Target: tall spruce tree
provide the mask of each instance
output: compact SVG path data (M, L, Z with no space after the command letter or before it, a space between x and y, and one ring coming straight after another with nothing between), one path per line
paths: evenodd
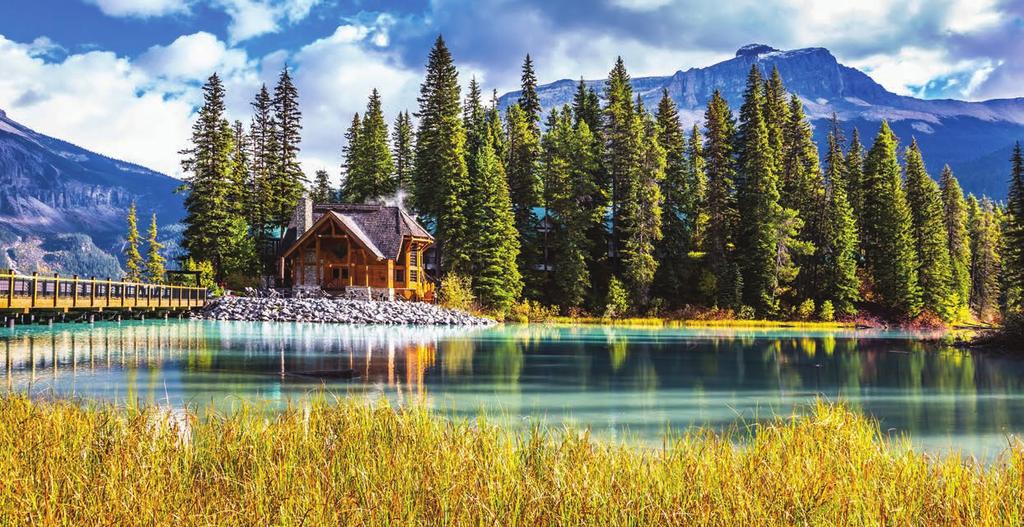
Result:
M158 239L158 227L156 214L152 214L151 220L148 232L148 246L144 277L147 282L155 284L160 284L164 283L165 271L165 259L161 253L164 246Z
M537 80L532 61L531 56L527 54L522 65L521 88L521 94L517 101L517 103L523 111L528 124L539 144L540 128L540 124L542 108L537 91Z
M541 286L543 275L536 270L536 266L541 260L542 241L539 237L538 226L539 219L535 210L541 203L542 189L538 171L536 167L540 145L537 137L533 132L527 115L518 104L514 104L506 109L505 120L504 163L510 194L515 224L521 243L521 248L518 258L518 266L526 285L526 297L538 298L542 296Z
M229 202L233 207L233 214L244 217L247 215L246 207L248 200L248 195L251 191L248 185L251 180L250 140L241 121L236 120L232 127L234 148L232 156L231 189Z
M655 249L662 236L662 203L661 184L664 178L666 159L666 154L659 141L657 123L643 107L638 96L637 101L637 113L633 116L636 150L636 164L630 169L625 187L620 226L623 241L621 254L622 276L632 295L633 305L637 307L647 306L650 299L650 288L658 267L658 261L655 257Z
M144 262L139 250L139 234L137 226L137 221L136 204L132 201L127 216L127 230L124 254L126 262L125 267L125 275L124 280L130 282L141 282L143 277L144 269Z
M349 127L344 135L345 143L342 148L342 166L343 178L340 191L343 202L351 203L356 201L350 195L349 187L353 184L348 182L353 179L358 183L360 167L360 161L359 156L362 149L361 136L363 126L360 115L357 111L354 115Z
M843 135L837 119L833 118L833 125L828 137L829 147L826 158L826 169L828 182L824 229L826 234L825 243L822 248L822 266L824 270L825 286L823 301L831 301L836 315L846 317L856 315L856 303L860 301L860 286L857 274L857 260L858 234L853 209L849 202L847 193L848 183L843 148Z
M743 294L745 303L752 306L760 316L774 316L778 311L777 292L779 277L779 246L780 226L784 214L779 201L778 176L764 116L764 94L761 76L757 66L753 65L748 76L744 102L741 108L738 138L738 171L740 183L737 198L740 217L739 245L742 249L739 260L743 278Z
M551 298L564 310L582 307L593 291L591 255L593 251L589 234L596 224L603 227L604 211L603 202L593 200L600 191L594 178L601 161L596 151L597 141L584 120L575 125L570 111L553 109L550 115L551 125L543 139L543 147L540 165L545 184L546 200L552 232L551 236L553 257L552 290Z
M298 160L301 138L301 117L297 89L292 81L288 68L286 66L280 74L275 90L272 103L276 125L276 138L278 150L277 170L271 173L269 185L271 191L270 198L271 205L270 216L272 223L283 229L290 220L297 200L303 195L307 181Z
M658 245L657 258L659 262L658 272L655 279L658 295L673 305L680 305L692 296L696 270L689 254L694 251L698 217L698 205L702 191L691 170L687 144L675 102L670 98L666 88L658 105L657 118L659 142L666 155L665 177L661 187L664 200L662 224L663 238ZM698 153L700 147L698 134L695 139Z
M499 139L488 126L488 118L481 114L473 124L476 128L475 133L480 139L476 147L477 151L469 157L475 164L471 179L467 184L465 198L468 215L468 230L472 232L473 240L466 249L471 257L471 282L475 295L484 307L499 312L507 312L520 295L523 285L516 263L519 249L519 239L515 228L507 182L502 164L495 151L495 144Z
M970 291L970 267L971 257L970 238L968 228L968 212L963 193L957 179L948 165L943 168L940 184L943 204L943 218L948 239L948 249L950 257L952 286L957 298L957 307L958 311L968 306Z
M820 169L818 149L813 139L811 127L805 116L800 99L794 95L789 98L788 120L784 128L784 159L782 163L781 186L781 202L784 208L793 210L802 223L797 239L794 262L799 269L795 282L794 301L802 301L809 298L819 303L824 300L825 276L826 271L823 264L823 248L826 243L825 220L824 213L826 209L824 180Z
M232 129L224 117L225 110L223 85L218 75L214 73L203 86L204 100L192 129L191 146L182 151L182 168L185 175L182 189L186 194L184 204L186 212L182 246L196 262L210 262L217 278L222 278L224 258L232 249L226 241L235 217L232 206L228 201L231 195L232 154L234 150Z
M631 191L629 184L634 176L640 153L640 126L637 121L629 75L626 70L623 60L619 56L606 81L606 104L603 110L603 163L611 185L612 230L611 241L614 253L618 254L623 248L623 209Z
M952 277L950 261L948 236L943 220L943 205L939 185L927 174L919 148L915 138L905 152L907 201L910 205L918 264L917 271L924 309L934 313L944 320L952 321L956 314L956 298L952 288Z
M865 220L863 216L864 202L863 197L864 175L864 159L865 155L858 129L853 128L849 149L846 154L846 174L847 192L850 204L853 209L859 232L863 231ZM859 247L858 253L862 252Z
M594 132L601 129L601 110L599 96L597 92L592 88L588 88L582 77L577 86L577 90L574 95L572 106L572 112L574 119L574 124L578 127L580 122L585 122L590 130Z
M394 186L400 190L407 190L411 183L413 170L414 154L413 133L411 119L408 111L398 113L392 132L392 155L395 167L394 176Z
M865 257L865 264L871 278L873 300L891 316L902 318L916 317L922 309L922 300L917 271L918 257L915 245L913 218L903 187L900 167L897 157L896 139L887 122L883 121L865 162L863 178L861 241Z
M765 124L769 138L769 146L772 151L772 156L776 164L775 170L782 182L781 192L785 186L785 175L783 165L787 156L787 138L787 133L793 119L790 114L791 106L787 104L788 96L777 66L773 66L770 77L765 82L763 111ZM783 202L783 206L791 208L787 203Z
M611 269L609 263L609 233L610 185L603 163L598 163L590 173L594 191L588 200L591 209L598 213L588 230L587 235L590 252L588 263L591 285L588 303L595 312L605 309L607 295L607 286L611 278ZM572 112L575 127L580 130L585 124L592 142L591 151L598 160L603 160L603 118L599 94L580 79L573 101Z
M272 200L270 187L271 175L278 170L278 156L276 122L273 115L272 100L266 86L263 85L251 104L253 116L250 128L251 167L249 177L247 198L244 202L247 210L246 219L257 240L262 240L267 234L266 230L271 225L269 204Z
M1014 147L1011 159L1011 170L1006 210L1005 231L1003 235L1004 253L1003 265L1006 278L1007 292L1007 307L1013 311L1024 309L1024 153L1018 141Z
M988 198L983 198L980 204L973 195L968 197L968 205L972 251L971 273L972 277L971 304L978 318L984 321L993 321L998 316L1001 291L1001 282L1000 278L1002 265L1000 250L1002 242L996 207Z
M720 92L715 90L705 112L706 141L704 151L708 184L706 205L708 218L708 228L704 241L708 274L701 279L701 287L713 303L722 307L733 307L741 301L742 282L733 252L734 235L739 219L735 193L736 161L733 146L736 132L731 110Z
M360 202L376 200L394 194L397 189L394 184L394 166L388 142L388 130L383 115L379 92L373 88L354 144L350 149L353 164L347 167L343 193L349 202ZM357 122L354 118L353 125Z
M317 203L325 203L333 201L333 191L330 186L329 173L323 169L318 169L315 174L314 185L310 192L310 199Z
M443 39L439 35L429 55L425 80L421 85L416 140L413 179L413 208L434 225L442 271L465 271L470 261L463 245L465 237L466 216L461 199L468 183L468 174L465 162L465 148L466 136L461 116L458 74L450 53Z

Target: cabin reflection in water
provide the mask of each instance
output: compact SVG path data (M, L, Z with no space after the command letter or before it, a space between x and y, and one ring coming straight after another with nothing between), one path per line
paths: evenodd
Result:
M461 328L418 328L221 322L215 325L193 321L108 324L46 328L25 327L0 336L4 376L8 389L43 395L88 396L120 402L140 401L177 406L188 404L221 406L226 400L239 396L284 404L320 388L391 396L424 398L428 395L424 381L427 370L437 365L437 342L473 330ZM353 372L354 378L346 380L334 372Z

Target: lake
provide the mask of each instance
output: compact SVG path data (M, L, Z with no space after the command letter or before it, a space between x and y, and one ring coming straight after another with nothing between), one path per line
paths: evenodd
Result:
M922 334L889 331L666 328L543 325L505 326L484 329L181 321L153 321L81 325L27 326L0 330L0 345L6 389L43 397L69 397L229 410L243 400L262 400L273 408L323 388L333 393L384 397L401 404L422 401L450 414L470 416L483 412L517 426L538 418L549 424L589 425L597 436L657 442L668 426L678 430L696 424L721 428L792 412L820 397L847 402L877 418L885 431L908 433L918 446L939 453L955 448L980 457L990 457L1006 447L1008 435L1024 432L1024 361L1003 355L962 351ZM353 372L353 379L332 378L329 372Z

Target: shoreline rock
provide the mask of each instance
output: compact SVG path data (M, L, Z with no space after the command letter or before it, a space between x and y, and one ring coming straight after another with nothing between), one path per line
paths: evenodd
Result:
M223 320L264 322L300 322L354 324L409 325L487 326L495 324L494 320L474 316L461 311L446 309L436 305L417 302L395 301L380 301L327 298L264 298L231 296L217 299L202 310L193 312L192 318L204 320Z

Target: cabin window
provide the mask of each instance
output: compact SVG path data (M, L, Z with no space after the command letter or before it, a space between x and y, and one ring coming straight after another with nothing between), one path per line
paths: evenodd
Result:
M341 276L344 280L349 278L349 270L347 267L341 269Z
M338 268L333 268L331 269L332 273L332 278L335 279L339 279L341 276L341 272L342 270Z
M418 261L419 261L417 248L411 248L409 255L409 264L414 267L419 265Z
M404 280L404 271L397 268L394 272L394 281L397 282L403 282Z
M418 280L418 270L414 269L410 270L410 282L414 283L419 281Z

